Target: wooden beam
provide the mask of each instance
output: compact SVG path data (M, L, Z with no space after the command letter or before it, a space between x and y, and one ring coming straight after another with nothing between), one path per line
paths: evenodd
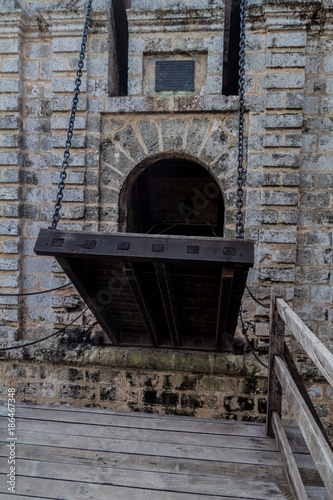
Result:
M142 317L153 346L156 347L159 345L158 336L156 331L155 324L150 308L146 300L145 301L145 296L142 290L141 280L138 272L136 268L134 263L130 262L123 261L122 266L130 287L132 291L134 299L136 303L140 313Z
M82 276L78 277L72 267L67 261L67 259L58 257L57 260L60 265L71 281L95 317L98 322L110 339L113 345L118 345L119 331L118 326L114 320L106 311L106 306L99 304L97 298L93 296L89 293L89 289L83 284Z
M301 394L296 385L283 361L280 356L275 356L274 361L274 370L277 376L285 394L291 410L301 430L307 445L331 499L333 499L333 454L316 422L304 401Z
M89 232L82 231L78 232L48 229L42 229L38 236L34 250L36 254L66 257L90 256L89 258L104 258L118 257L129 259L133 258L137 261L151 259L164 261L181 262L185 261L190 262L207 261L211 262L242 263L246 269L253 266L254 258L254 242L250 240L187 236L162 235L127 233L115 233ZM156 250L157 245L160 249Z
M274 358L275 355L279 355L283 356L284 350L284 341L285 325L278 313L276 307L276 301L278 297L285 298L286 290L282 287L273 287L271 294L270 326L270 336L269 359L268 390L267 412L266 429L267 435L274 436L271 420L273 411L277 411L280 416L281 414L282 400L282 391L281 386L273 368Z
M285 343L284 350L284 359L286 363L291 375L299 390L308 408L312 415L325 438L332 451L333 451L333 448L329 438L315 409L311 399L308 393L303 380L297 369L296 365L288 348Z
M308 500L308 496L305 489L296 461L293 454L286 434L281 422L280 416L277 411L272 411L272 426L279 449L281 454L289 484L296 500Z
M216 350L222 350L225 335L225 331L227 323L231 293L234 275L234 267L222 266L221 272L220 285L219 297L218 302L217 321L216 326Z
M180 342L180 337L179 332L177 315L176 310L173 299L172 287L169 270L164 263L159 263L155 262L154 266L158 283L162 301L165 314L167 321L170 336L174 346L179 346Z
M284 321L302 347L331 385L333 388L333 355L313 333L287 304L284 300L278 299L277 304L278 313Z

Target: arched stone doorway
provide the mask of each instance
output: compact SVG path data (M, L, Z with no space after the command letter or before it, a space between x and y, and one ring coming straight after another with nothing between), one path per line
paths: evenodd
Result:
M99 231L116 231L125 232L130 230L135 226L128 224L129 194L137 178L146 170L155 164L156 170L163 165L159 161L171 161L191 162L201 173L208 180L212 179L217 185L223 197L224 216L223 237L233 237L235 224L235 195L237 187L237 117L234 112L209 117L193 114L186 115L180 114L175 117L158 116L158 113L148 115L140 114L126 116L106 114L102 116L100 144L101 150L99 183ZM194 201L200 203L199 198Z
M138 233L165 234L196 236L223 236L224 218L224 205L222 193L218 185L209 172L195 161L179 157L168 157L149 164L140 174L127 179L120 197L121 213L123 213L122 228L125 232Z

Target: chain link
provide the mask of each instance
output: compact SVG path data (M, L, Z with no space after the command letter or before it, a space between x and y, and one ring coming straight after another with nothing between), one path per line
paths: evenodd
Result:
M60 216L61 202L63 198L63 191L65 187L65 180L67 176L66 170L68 166L68 162L70 157L70 150L72 143L73 132L80 91L82 72L84 65L84 61L87 42L87 37L91 14L92 0L88 0L84 27L78 64L78 68L76 74L74 94L68 128L67 137L65 145L64 155L62 165L62 170L60 174L60 180L58 184L57 201L55 206L50 229L56 229Z
M238 176L237 183L237 200L236 205L238 209L236 216L237 221L236 224L236 238L244 238L244 228L242 208L243 208L243 176L244 168L243 170L244 150L244 109L245 65L245 32L246 10L246 0L241 0L240 11L241 11L240 18L240 39L239 62L239 79L238 83L239 87L238 93L239 97L239 120L238 143L238 163L237 172Z

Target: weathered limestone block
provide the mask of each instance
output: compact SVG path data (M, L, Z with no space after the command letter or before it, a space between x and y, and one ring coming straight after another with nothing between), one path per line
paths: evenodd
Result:
M157 154L160 150L159 143L159 133L158 126L155 120L147 119L145 120L137 120L136 124L143 140L149 155Z
M223 130L224 120L219 121L215 121L212 126L209 136L204 145L202 149L201 154L202 158L208 163L210 163L216 159L229 145L229 138L227 133Z
M189 122L185 148L186 152L194 156L197 154L202 146L204 140L209 128L210 124L209 119L195 118L191 118Z
M128 174L132 169L135 165L133 161L126 156L121 150L117 148L116 143L111 141L112 140L108 138L104 138L102 145L102 159L122 175L124 176Z
M128 153L135 163L138 163L145 158L146 155L140 143L136 132L131 125L127 125L126 127L122 129L113 136L113 140L119 143L123 150Z
M179 119L163 119L161 123L162 135L163 151L180 151L183 149L183 145L185 133L185 129L186 125L185 120Z

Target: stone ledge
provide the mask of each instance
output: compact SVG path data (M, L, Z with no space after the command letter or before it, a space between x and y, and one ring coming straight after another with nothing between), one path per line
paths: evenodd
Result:
M43 347L38 347L20 350L18 352L10 351L6 353L0 353L0 362L13 361L21 361L39 363L50 362L56 364L67 364L74 367L81 366L87 367L92 365L95 367L102 366L114 369L125 369L163 371L168 370L173 373L181 372L203 374L237 376L267 376L267 372L250 354L240 355L225 352L221 353L186 351L167 349L161 349L157 350L148 348L143 349L124 347L96 347L89 344L80 344L71 349L68 344L61 343ZM63 356L65 351L68 356Z
M110 113L159 113L182 112L196 112L237 111L238 107L238 96L231 96L216 95L212 96L169 96L157 98L142 96L128 97L109 97L105 104L105 112Z
M136 31L145 27L149 27L154 31L158 31L162 33L178 31L180 26L191 27L191 32L196 31L218 31L223 29L224 15L224 10L218 7L211 6L208 8L203 8L187 6L181 11L169 9L149 10L142 11L138 10L129 10L127 13L129 28L130 32L133 28ZM161 25L162 21L163 27Z

